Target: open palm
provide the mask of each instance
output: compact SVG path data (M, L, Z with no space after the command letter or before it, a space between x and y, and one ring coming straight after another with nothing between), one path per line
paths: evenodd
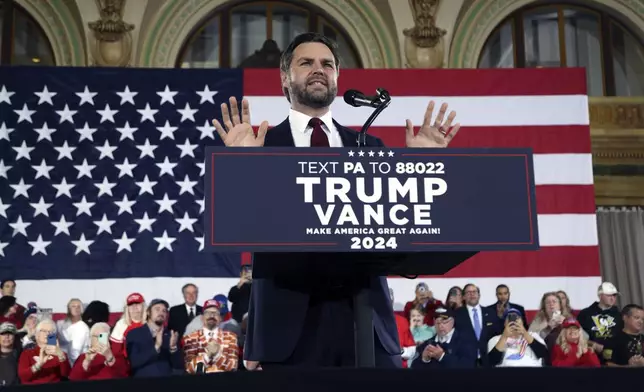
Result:
M406 119L406 146L410 148L444 148L448 146L451 141L456 135L460 128L460 124L455 124L452 128L452 123L457 115L455 111L450 112L445 123L443 120L448 108L447 102L442 104L438 114L434 123L431 123L435 102L430 101L425 114L423 123L418 132L414 132L414 127L410 119Z
M260 147L264 145L265 138L268 128L268 122L264 120L261 124L256 135L250 122L250 110L248 100L242 99L242 110L240 115L237 101L235 97L229 97L230 111L226 103L222 103L221 107L222 119L224 126L216 119L212 119L212 123L227 147Z

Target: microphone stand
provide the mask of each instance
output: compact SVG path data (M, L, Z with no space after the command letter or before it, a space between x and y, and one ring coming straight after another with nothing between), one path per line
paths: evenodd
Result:
M377 91L378 94L371 103L371 106L376 108L375 109L365 123L357 137L357 146L362 147L366 146L366 134L369 128L381 112L388 107L391 101L391 97L387 91L381 88L378 88Z

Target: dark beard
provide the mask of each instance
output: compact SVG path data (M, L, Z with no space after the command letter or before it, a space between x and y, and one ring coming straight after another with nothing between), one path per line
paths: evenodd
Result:
M333 102L337 94L337 86L327 86L327 90L325 93L319 92L312 93L306 89L307 85L302 86L291 84L290 89L295 101L307 107L318 109L329 107Z

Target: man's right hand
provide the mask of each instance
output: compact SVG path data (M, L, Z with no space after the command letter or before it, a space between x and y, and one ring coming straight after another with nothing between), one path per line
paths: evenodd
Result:
M265 138L268 128L268 122L263 120L256 136L251 125L249 103L246 99L242 99L242 112L240 117L238 105L237 101L235 97L229 97L230 107L230 111L227 104L223 103L221 107L222 118L225 128L221 124L217 119L212 120L213 125L224 142L227 147L260 147L264 145Z

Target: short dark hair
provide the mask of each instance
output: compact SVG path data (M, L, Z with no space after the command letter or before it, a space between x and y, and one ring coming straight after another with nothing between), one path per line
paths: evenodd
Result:
M622 310L622 316L631 316L631 312L634 310L644 310L644 309L642 306L635 304L627 304Z
M472 283L467 283L463 288L463 294L465 294L465 293L469 287L475 287L478 294L480 295L480 288L474 284Z
M496 288L495 292L496 291L500 290L498 289L502 289L504 288L508 290L509 292L509 287L507 285L503 284L499 284Z
M280 60L280 71L286 73L289 71L293 58L294 51L299 45L307 43L321 43L327 46L333 55L336 67L336 71L339 68L341 61L338 51L337 43L333 40L321 34L313 32L307 32L296 36L286 49L282 53ZM288 89L283 88L283 92L289 101L290 103L290 99Z
M13 282L15 287L16 283L14 279L8 278L10 279L5 279L1 281L0 285L0 289L4 289L5 284L9 282Z
M188 283L184 285L181 290L183 295L184 292L185 294L185 290L190 287L194 287L197 291L198 289L198 288L195 284L191 283Z

